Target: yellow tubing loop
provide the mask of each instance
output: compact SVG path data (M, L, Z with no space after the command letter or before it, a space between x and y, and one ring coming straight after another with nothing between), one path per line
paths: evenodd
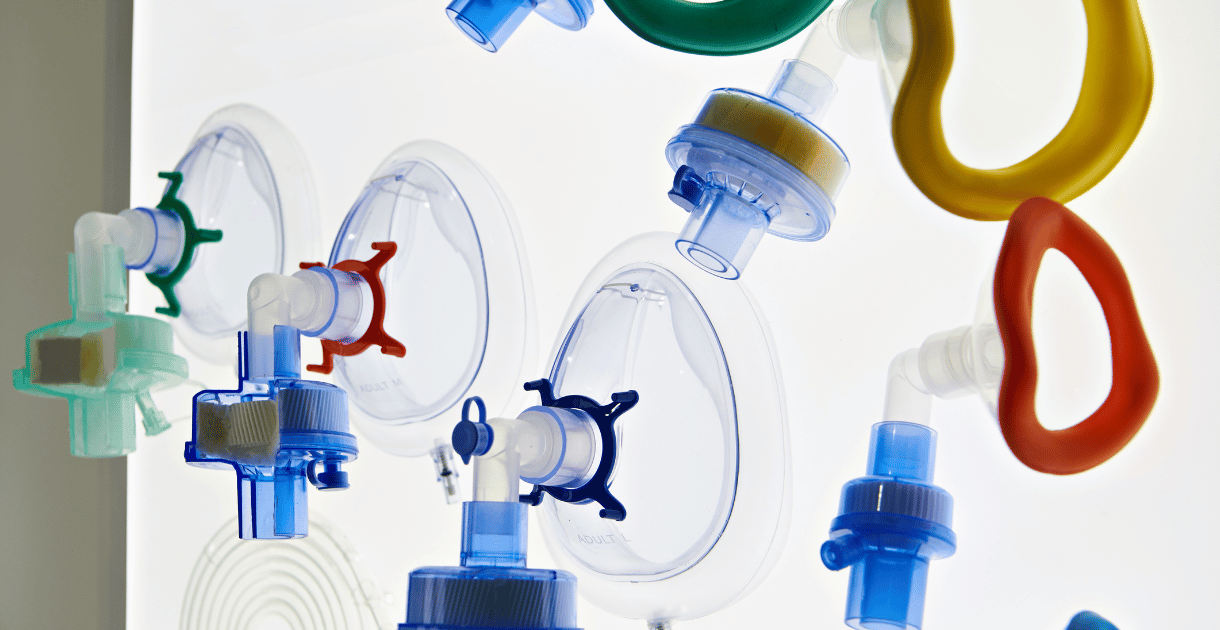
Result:
M1007 220L1020 203L1029 198L1043 196L1064 204L1089 190L1113 169L1137 136L1151 102L1153 79L1151 53L1135 0L1083 0L1087 23L1088 46L1081 90L1074 111L1065 126L1048 144L1028 158L1009 167L994 169L977 169L962 164L951 153L943 136L941 98L953 63L954 41L948 0L909 0L913 34L913 47L909 67L893 108L892 134L898 157L911 180L930 200L956 215L977 220Z

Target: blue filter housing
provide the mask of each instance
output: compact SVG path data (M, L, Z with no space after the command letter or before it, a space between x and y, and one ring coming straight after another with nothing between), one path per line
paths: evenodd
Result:
M409 578L406 622L398 626L400 630L499 629L576 630L576 579L570 572L526 568L527 524L527 505L520 502L472 501L463 503L461 567L423 567L412 572Z
M347 395L344 390L326 383L300 379L300 337L297 328L276 325L274 332L274 378L263 384L250 381L246 333L239 333L239 382L236 390L203 390L194 397L193 439L185 444L185 460L193 466L218 469L232 467L237 473L239 535L243 539L273 539L300 538L308 535L307 481L321 490L345 489L350 484L341 464L357 459L356 437L349 432Z
M872 630L917 630L921 629L929 561L953 555L957 539L952 529L952 498L948 492L932 484L936 433L927 426L901 422L881 422L872 427L867 475L848 482L842 490L839 514L831 523L830 539L821 546L822 561L831 571L852 567L845 622L853 628Z

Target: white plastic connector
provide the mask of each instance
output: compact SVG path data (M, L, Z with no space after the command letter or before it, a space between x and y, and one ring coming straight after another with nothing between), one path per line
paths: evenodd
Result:
M884 414L884 420L925 424L929 422L932 396L944 399L950 399L972 394L982 394L988 398L997 388L1003 365L1003 351L995 325L984 322L971 326L965 326L931 335L918 347L898 354L891 363L888 376ZM988 404L994 409L994 400L987 399Z
M156 273L164 273L172 270L180 258L184 244L182 224L176 215L162 211L139 208L124 210L117 214L90 212L80 217L74 227L75 256L77 291L77 309L80 314L101 314L107 312L122 312L126 310L127 290L118 291L106 286L106 277L114 273L106 267L113 264L107 257L106 247L118 247L122 252L122 262L127 269Z
M518 501L520 480L548 486L577 487L587 482L596 470L601 457L601 447L595 424L589 416L578 410L547 407L531 407L515 419L495 418L486 421L493 434L487 452L474 459L474 501Z
M320 267L300 270L291 276L268 273L256 277L249 287L247 295L249 333L247 338L249 379L255 382L265 382L274 378L274 330L276 326L290 326L309 336L345 342L351 342L363 336L371 322L373 306L372 292L367 282L357 274Z

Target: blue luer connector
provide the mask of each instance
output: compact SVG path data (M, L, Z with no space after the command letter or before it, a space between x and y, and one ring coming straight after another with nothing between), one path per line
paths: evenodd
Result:
M830 538L821 548L822 562L833 571L851 566L851 577L845 621L850 627L874 630L902 629L917 630L921 627L929 561L954 554L957 539L952 529L952 496L932 483L936 432L926 426L899 422L883 422L872 426L868 475L849 482L843 487L838 518L832 520Z

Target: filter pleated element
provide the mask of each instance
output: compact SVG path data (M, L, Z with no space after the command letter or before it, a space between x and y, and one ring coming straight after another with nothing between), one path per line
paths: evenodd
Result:
M205 630L228 629L254 630L287 628L293 630L381 630L394 627L387 606L390 596L379 591L350 543L336 527L311 518L308 537L290 541L242 541L231 535L236 524L231 521L222 526L204 548L193 570L185 593L180 619L180 630Z
M326 431L346 433L350 431L349 427L347 395L343 390L331 386L321 387L284 388L278 392L279 413L284 431Z

